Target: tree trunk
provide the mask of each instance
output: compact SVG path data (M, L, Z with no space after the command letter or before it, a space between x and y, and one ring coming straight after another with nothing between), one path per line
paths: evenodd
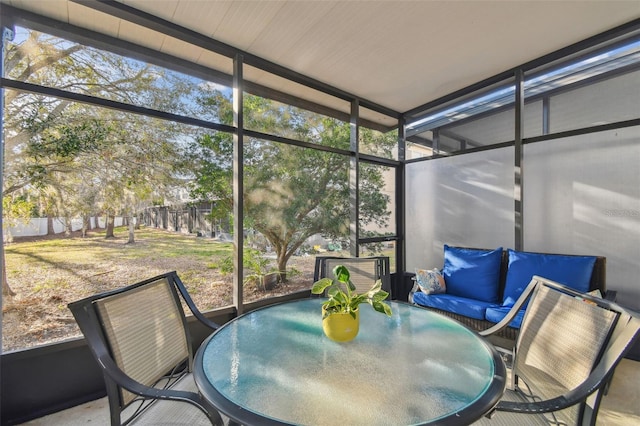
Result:
M115 216L111 214L108 214L107 218L106 229L106 233L105 238L115 238L114 232L114 228Z
M0 272L2 283L2 295L4 296L11 297L15 295L15 292L9 286L6 274L7 269L6 266L6 261L4 247L4 232L0 223L0 241L2 241L2 247L0 247L0 258L1 268ZM0 204L0 218L2 215L2 207ZM1 324L1 318L0 321ZM1 329L0 332L1 335Z
M285 249L281 251L279 250L277 254L277 265L278 271L280 275L281 282L287 282L287 274L286 269L289 258L287 255L286 249Z
M9 286L6 274L6 262L4 254L4 246L2 249L2 295L5 296L11 297L15 295L15 293Z
M64 221L64 233L65 237L67 237L71 236L72 232L72 223L71 218L67 217L66 217Z
M53 218L49 215L47 215L47 235L54 235L55 233L54 227L53 224Z
M129 229L128 235L128 239L127 244L132 244L135 242L134 235L134 222L133 217L129 217L131 218L128 218L128 231Z
M87 215L83 215L82 222L82 237L85 238L86 236L87 231L90 227L90 217Z

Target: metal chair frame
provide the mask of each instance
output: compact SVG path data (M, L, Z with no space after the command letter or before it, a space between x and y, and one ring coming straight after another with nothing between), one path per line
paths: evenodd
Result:
M314 282L325 277L332 277L332 271L327 269L327 261L333 262L334 260L339 262L348 268L355 265L364 263L375 262L375 267L376 275L371 285L377 280L380 279L382 283L382 289L389 293L389 299L392 299L392 295L390 271L390 264L388 256L377 256L365 257L349 258L334 256L317 256L315 260Z
M502 400L486 417L491 418L501 411L518 414L541 415L545 413L553 413L577 405L579 410L576 425L595 425L597 415L600 403L616 367L640 335L640 319L613 302L578 292L566 286L535 275L532 280L506 317L500 322L479 334L486 337L498 332L508 325L528 299L531 307L542 287L546 287L572 298L587 302L614 313L615 317L596 359L590 373L580 384L562 394L543 400L520 402ZM516 345L513 362L517 369L518 347L524 336L520 332ZM523 389L519 382L518 371L513 369L517 393L524 394ZM519 420L520 424L526 424L527 420L526 416ZM530 312L528 308L523 321L524 325ZM484 419L478 424L492 424Z
M223 421L219 413L209 405L199 393L170 388L177 382L191 372L193 357L192 341L181 301L183 300L197 319L212 330L218 329L218 325L204 316L197 308L176 272L172 271L125 287L95 295L68 304L104 376L110 409L111 425L127 424L140 420L144 413L156 400L169 400L180 401L191 404L204 413L213 425L222 425ZM113 345L107 335L104 318L102 318L99 304L106 300L115 297L124 297L138 291L143 291L153 285L159 285L159 282L164 282L169 290L182 324L187 354L186 358L171 371L166 371L166 376L154 383L141 383L127 374L114 358ZM134 411L124 422L121 418L124 410L128 408ZM136 408L129 408L136 404L141 404ZM128 395L133 394L133 401Z

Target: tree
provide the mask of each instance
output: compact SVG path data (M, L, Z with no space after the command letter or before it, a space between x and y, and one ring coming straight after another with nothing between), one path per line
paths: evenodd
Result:
M8 88L5 92L4 128L5 156L2 193L4 197L20 192L31 194L32 199L46 202L42 209L49 213L60 212L66 217L78 216L87 217L108 211L116 215L140 206L144 200L131 200L131 195L149 197L149 187L161 198L175 171L174 162L180 159L182 148L177 144L175 124L159 123L144 118ZM144 63L38 32L17 28L16 40L8 44L4 72L8 78L35 84L173 112L189 111L192 102L186 96L196 87L192 79ZM55 194L55 200L49 199L48 194ZM3 290L9 285L3 280Z
M320 234L330 238L348 240L351 205L349 199L349 158L341 155L274 142L248 138L244 146L244 165L245 175L243 199L245 216L244 221L246 227L255 229L267 239L276 253L278 271L284 271L291 256L313 235ZM330 118L322 117L288 105L280 105L263 98L247 95L245 105L246 127L334 147L344 148L349 146L349 124ZM195 177L192 195L204 200L215 200L221 210L218 214L230 214L232 203L232 139L229 134L217 133L198 138L191 151ZM389 216L387 209L388 197L381 193L383 178L378 168L361 169L360 196L362 200L360 214L364 221L385 224ZM220 91L203 100L204 107L216 109L223 121L228 121L231 112L229 99ZM395 139L363 129L367 143L378 144L388 151L395 143Z
M148 128L151 123L140 118L132 118L131 114L117 113L72 102L13 90L6 90L4 133L6 150L3 189L5 195L21 189L35 186L52 178L55 173L70 175L85 167L91 169L96 159L111 158L112 142L135 143L125 133L131 136L141 133L140 125ZM181 75L118 55L81 45L50 35L18 28L15 42L8 44L5 71L8 78L114 100L178 113L190 111L192 103L187 96L196 86L193 80ZM145 148L148 157L141 163L165 161L172 164L178 150L163 158ZM164 141L171 140L165 133L156 132ZM136 138L150 146L148 138ZM165 130L171 126L165 124L158 127ZM143 130L148 136L154 131Z

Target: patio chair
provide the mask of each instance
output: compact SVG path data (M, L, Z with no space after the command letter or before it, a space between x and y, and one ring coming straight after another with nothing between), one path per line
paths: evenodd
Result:
M511 372L514 378L514 390L507 389L503 398L487 416L474 424L481 425L522 425L529 424L594 425L601 400L616 366L632 346L639 334L640 320L613 302L577 292L567 287L535 275L524 293L504 320L480 334L486 337L498 331L509 323L528 300L528 305L516 344Z
M333 278L333 270L337 265L342 265L348 268L350 273L350 279L356 287L356 291L360 293L367 292L379 278L382 282L382 289L386 291L390 294L389 299L391 299L391 287L389 257L382 256L351 258L324 256L318 256L316 259L314 275L314 282L322 278L327 277Z
M198 320L213 330L219 326L205 318L196 307L176 272L172 271L123 288L93 296L68 304L93 354L104 374L110 410L111 425L140 423L157 425L166 424L224 424L220 414L209 406L198 392L191 374L193 353L192 344L179 294Z

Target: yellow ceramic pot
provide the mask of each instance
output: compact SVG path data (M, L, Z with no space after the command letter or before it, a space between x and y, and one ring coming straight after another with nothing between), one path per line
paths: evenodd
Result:
M355 338L359 330L359 308L355 312L355 319L348 313L334 313L328 316L323 319L323 330L326 336L332 340L338 342L346 342ZM324 308L322 313L324 318Z

